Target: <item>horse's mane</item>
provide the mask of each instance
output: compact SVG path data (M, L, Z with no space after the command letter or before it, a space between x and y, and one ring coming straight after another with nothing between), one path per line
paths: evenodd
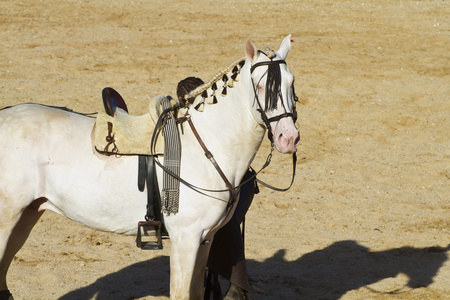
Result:
M212 79L196 88L184 96L184 99L181 99L181 103L186 107L195 103L194 108L199 111L203 111L205 102L209 104L213 104L217 103L216 91L220 88L222 89L220 95L224 97L227 93L227 88L234 88L234 82L238 82L240 72L245 63L246 58L244 57L237 60L217 73ZM268 70L267 88L268 96L266 99L266 106L267 110L276 109L281 79L280 69L278 65L269 65ZM258 50L272 60L276 55L274 51L268 47ZM222 84L218 84L221 80Z
M239 75L240 71L244 65L246 58L244 57L235 61L231 64L220 71L207 82L201 85L187 94L184 99L187 101L186 105L193 104L198 96L202 98L199 102L195 107L195 109L202 111L203 107L205 101L210 104L217 103L216 92L219 88L218 82L222 81L223 85L220 86L222 89L220 93L224 97L227 93L227 88L234 88L234 82L239 82ZM211 90L210 92L207 90Z

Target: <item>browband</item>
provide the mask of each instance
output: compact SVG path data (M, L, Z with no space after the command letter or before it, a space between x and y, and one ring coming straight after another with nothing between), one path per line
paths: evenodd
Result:
M285 64L287 63L283 60L279 60L275 61L268 61L260 62L255 64L251 67L250 72L253 73L254 69L260 66L266 65L279 64Z

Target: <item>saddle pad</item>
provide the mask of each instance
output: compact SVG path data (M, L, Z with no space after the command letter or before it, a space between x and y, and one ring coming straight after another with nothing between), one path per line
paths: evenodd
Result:
M155 122L150 113L139 116L133 116L118 108L113 118L103 111L98 113L96 123L94 127L94 144L97 151L105 154L128 155L164 155L164 142L161 136L158 140L154 154L150 148L152 135L155 128Z

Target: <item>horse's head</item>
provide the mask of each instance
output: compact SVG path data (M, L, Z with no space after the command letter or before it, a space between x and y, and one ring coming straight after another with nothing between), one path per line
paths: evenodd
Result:
M267 47L258 51L251 40L247 41L245 49L246 57L251 60L251 66L250 71L254 94L253 108L252 112L255 120L260 124L267 127L269 137L279 151L283 153L292 153L296 151L296 147L300 140L300 136L299 132L295 126L296 114L294 84L294 77L287 66L285 60L290 49L291 45L290 34L282 42L279 50L275 52Z

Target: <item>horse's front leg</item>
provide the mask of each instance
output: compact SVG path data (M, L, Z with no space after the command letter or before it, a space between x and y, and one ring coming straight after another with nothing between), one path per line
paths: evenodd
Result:
M170 236L171 242L170 272L171 276L170 285L170 293L171 299L202 299L203 291L204 276L210 245L211 244L206 244L200 245L201 239L201 233L196 234L184 231L184 233L178 232Z

